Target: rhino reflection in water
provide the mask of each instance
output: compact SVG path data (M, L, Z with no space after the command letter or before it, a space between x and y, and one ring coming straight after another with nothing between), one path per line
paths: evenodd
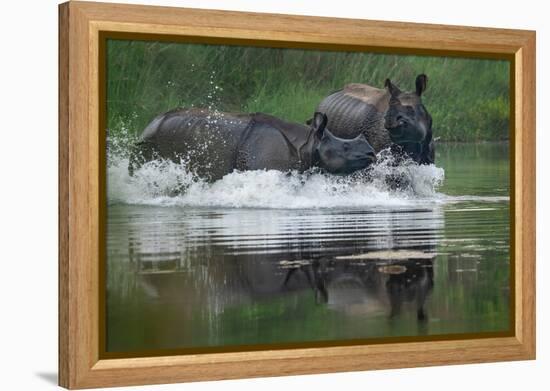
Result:
M426 299L433 287L433 265L431 260L413 258L406 260L395 261L371 259L364 263L334 258L326 259L316 260L307 266L300 266L290 269L285 278L285 287L291 280L293 275L302 273L306 276L309 286L314 292L316 302L326 304L330 309L355 313L373 313L384 311L389 307L388 313L390 317L399 315L404 304L410 303L416 311L419 320L426 320L426 313L424 307Z
M309 291L317 305L323 305L332 310L355 314L370 315L385 314L391 318L398 316L405 308L413 310L419 321L424 321L428 318L424 306L433 286L433 266L432 259L436 254L418 252L426 255L416 258L395 260L375 258L376 254L364 261L344 256L324 256L317 259L305 259L281 260L279 254L243 255L233 258L227 257L217 271L215 265L209 265L208 289L213 296L210 301L214 301L221 311L230 306L287 297ZM189 294L189 283L179 279L177 274L148 272L147 267L141 267L141 280L146 292L153 297L171 301L184 294Z

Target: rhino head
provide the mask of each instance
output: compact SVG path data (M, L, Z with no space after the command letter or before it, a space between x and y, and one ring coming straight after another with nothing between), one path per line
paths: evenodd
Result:
M326 114L318 112L316 112L310 124L314 133L314 153L317 157L319 166L329 172L335 174L348 174L367 167L371 164L376 161L375 151L363 134L351 139L344 139L334 136L326 126L328 121Z
M416 77L416 88L415 92L403 92L388 79L385 82L385 87L390 95L389 106L384 118L385 122L384 126L388 131L393 142L397 144L416 143L429 143L432 137L432 118L422 103L421 98L422 93L426 90L427 84L427 75L421 74Z

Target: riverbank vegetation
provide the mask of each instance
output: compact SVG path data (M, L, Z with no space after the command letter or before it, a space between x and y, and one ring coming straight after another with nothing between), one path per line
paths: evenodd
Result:
M173 108L194 106L234 112L264 112L289 120L303 123L310 118L321 99L348 83L364 83L381 88L388 77L403 90L414 90L414 81L417 74L424 73L429 76L428 88L423 97L423 102L433 118L434 135L444 141L471 141L506 140L509 134L509 65L508 61L345 52L166 43L137 41L109 40L107 48L107 127L115 133L125 129L137 135L155 116Z

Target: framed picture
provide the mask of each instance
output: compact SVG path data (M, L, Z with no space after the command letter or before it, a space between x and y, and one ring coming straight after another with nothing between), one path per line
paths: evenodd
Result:
M529 359L535 359L535 32L528 31L79 2L60 4L59 243L59 382L66 388L84 388Z

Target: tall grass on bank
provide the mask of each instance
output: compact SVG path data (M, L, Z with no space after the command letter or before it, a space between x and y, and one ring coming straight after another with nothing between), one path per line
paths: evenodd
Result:
M310 118L321 98L349 83L365 83L382 88L385 78L390 78L403 90L413 90L416 74L425 73L429 76L428 88L422 100L433 118L434 135L446 141L504 140L508 138L509 108L509 63L505 61L345 52L171 43L116 40L109 40L107 47L107 94L108 128L115 133L124 128L137 135L156 115L179 106L211 107L222 111L249 112L260 111L301 123Z

